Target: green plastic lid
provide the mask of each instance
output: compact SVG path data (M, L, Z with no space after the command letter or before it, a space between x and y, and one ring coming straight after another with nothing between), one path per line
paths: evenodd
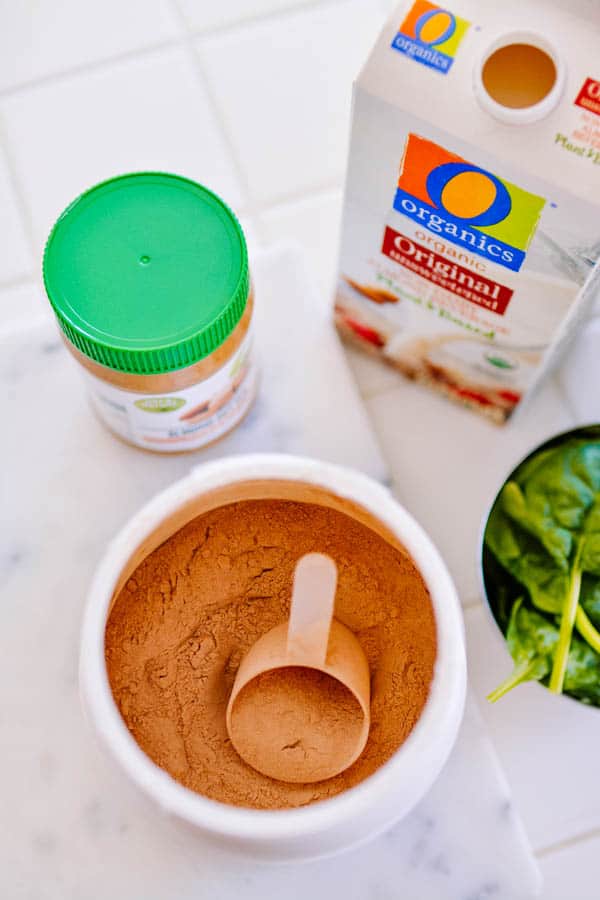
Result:
M86 356L114 370L140 374L157 374L183 368L205 357L221 345L240 320L247 302L249 287L247 250L243 232L233 213L214 193L189 179L162 173L135 173L110 179L81 194L62 214L51 232L44 254L43 272L46 291L64 334Z

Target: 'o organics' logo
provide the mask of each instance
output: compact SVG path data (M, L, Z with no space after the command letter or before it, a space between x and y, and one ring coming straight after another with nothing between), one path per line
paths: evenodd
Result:
M443 234L452 242L462 246L494 263L515 271L520 269L546 200L508 182L448 151L431 141L413 134L408 135L394 203L395 209L435 234Z
M469 22L456 16L448 10L441 8L428 0L415 0L392 43L393 48L425 65L438 70L444 74L448 72L453 62L457 49L469 26Z

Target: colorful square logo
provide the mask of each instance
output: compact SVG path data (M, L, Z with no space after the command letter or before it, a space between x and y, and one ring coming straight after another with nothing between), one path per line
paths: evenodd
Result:
M456 53L470 23L463 19L427 0L415 0L399 29L391 45L395 49L419 62L444 74L450 70Z
M545 204L545 199L528 192L449 151L429 140L414 134L408 134L393 208L435 234L442 235L452 242L501 266L517 272L521 267Z

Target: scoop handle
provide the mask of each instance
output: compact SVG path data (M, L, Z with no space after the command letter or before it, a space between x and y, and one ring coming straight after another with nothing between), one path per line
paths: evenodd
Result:
M320 668L325 664L334 606L337 581L337 566L331 557L321 553L309 553L300 558L295 569L286 647L286 663Z

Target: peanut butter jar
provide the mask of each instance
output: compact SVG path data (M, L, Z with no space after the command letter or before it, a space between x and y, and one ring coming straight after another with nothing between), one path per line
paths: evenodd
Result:
M137 447L167 453L199 449L224 436L244 418L256 395L257 375L252 355L252 323L253 305L246 243L241 226L228 206L210 190L183 177L162 173L134 173L103 181L80 196L61 214L48 239L44 255L43 272L46 291L69 350L81 367L94 409L112 433Z

